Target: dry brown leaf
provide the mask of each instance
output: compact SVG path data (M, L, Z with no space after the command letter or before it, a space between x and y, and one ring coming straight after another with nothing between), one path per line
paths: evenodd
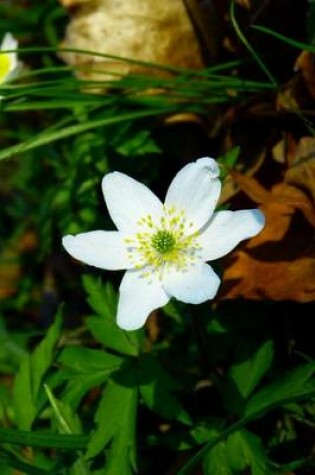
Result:
M188 123L197 125L206 130L206 125L201 116L198 116L197 114L186 112L182 112L184 113L179 113L171 115L165 118L164 123L167 125L179 124L183 123L187 124Z
M273 146L271 153L273 158L276 162L290 165L294 159L296 155L297 144L295 138L289 133L285 133L283 138Z
M315 205L315 138L311 137L303 137L299 142L296 153L295 158L285 176L285 181L290 184L302 189L308 193L312 198Z
M290 208L299 209L304 215L307 220L315 227L315 209L313 204L306 194L301 190L284 182L281 184L274 187L272 191L266 190L255 178L243 175L233 170L231 174L233 178L239 186L241 190L255 202L259 204L282 204Z
M224 282L221 297L231 299L238 298L279 300L293 300L301 302L309 302L315 300L315 247L314 230L305 221L294 216L294 209L284 204L270 203L261 207L266 217L266 227L258 236L250 240L242 250L236 251L226 262L227 266L224 273Z
M123 0L118 2L113 0L93 0L82 2L72 0L71 5L77 4L76 9L70 14L71 18L62 47L80 49L104 53L137 60L190 69L201 69L203 65L199 44L189 16L182 0L173 0L169 2L145 2L141 0ZM117 79L121 75L131 73L161 75L166 75L163 71L133 63L76 53L63 53L62 57L65 62L76 68L80 77L98 79L108 79L110 72L116 72L119 76L111 76L110 79Z
M315 205L314 201L315 179L315 163L312 157L315 139L304 138L298 144L298 151L291 166L285 174L283 182L274 186L270 191L265 189L253 178L241 175L236 172L232 172L232 177L246 194L254 201L260 204L266 219L266 226L260 234L247 242L240 250L236 250L225 262L224 283L220 297L230 299L242 297L251 299L294 300L301 302L309 302L315 299Z
M302 52L298 57L294 69L301 72L303 76L305 83L312 98L315 99L315 68L314 55L310 52L306 51L302 51Z

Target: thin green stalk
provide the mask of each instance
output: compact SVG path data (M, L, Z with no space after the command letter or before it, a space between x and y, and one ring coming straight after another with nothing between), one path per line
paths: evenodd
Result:
M15 430L15 429L0 428L0 442L3 443L26 446L48 448L53 448L63 450L76 450L74 451L85 449L89 441L89 437L85 435L69 435L51 434L40 432Z
M254 59L268 78L273 86L276 87L279 85L258 54L252 47L247 40L245 36L241 30L237 22L235 15L235 5L234 0L231 1L230 9L230 13L231 21L236 33L241 41L252 55Z
M259 25L253 25L250 27L256 30L270 35L298 49L305 50L310 52L315 53L315 45L311 45L303 42L297 41L291 38L285 36L266 27Z

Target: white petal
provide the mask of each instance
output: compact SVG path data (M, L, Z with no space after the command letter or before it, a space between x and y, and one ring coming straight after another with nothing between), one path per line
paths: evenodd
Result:
M122 280L120 287L120 293L117 316L117 323L122 329L129 330L135 330L143 326L147 318L152 311L167 304L170 298L164 290L158 278L156 277L151 280L142 276L142 272L134 270L126 272Z
M205 157L187 165L177 173L170 186L167 192L165 203L168 207L174 207L179 210L184 210L186 218L193 222L191 229L192 232L198 230L210 219L218 200L221 190L221 184L218 178L219 174L219 167L213 158Z
M182 302L194 304L199 304L213 298L217 293L220 282L219 278L208 264L200 263L193 266L185 272L183 271L172 269L163 276L163 286L168 294Z
M18 42L9 31L4 36L1 45L1 51L12 50L14 50L18 48Z
M102 189L109 213L113 221L119 230L129 232L137 231L137 222L141 217L151 214L153 221L159 220L163 213L163 206L160 200L153 194L149 188L130 177L120 172L106 174L102 181Z
M90 232L78 234L74 236L70 235L65 236L62 240L62 244L71 256L89 265L108 270L117 270L129 268L133 266L127 256L127 250L123 235L116 231L93 231Z
M201 254L202 258L206 261L217 259L227 254L238 245L240 241L247 239L256 235L262 230L265 224L265 218L262 212L256 208L252 210L228 211L223 211L215 213L213 217L201 232L198 241L202 247Z

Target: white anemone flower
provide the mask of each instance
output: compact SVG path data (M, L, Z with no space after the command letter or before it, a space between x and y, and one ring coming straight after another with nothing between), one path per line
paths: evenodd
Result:
M1 52L0 57L0 85L6 82L14 77L17 73L19 69L20 65L17 57L17 53L11 50L16 50L18 47L18 43L11 33L9 32L5 34L0 47ZM5 53L9 50L10 52Z
M221 190L218 165L213 158L205 157L187 165L179 171L171 183L167 192L164 205L146 186L120 172L115 172L105 175L102 182L102 189L109 213L118 230L114 231L94 231L63 237L63 245L71 256L89 265L108 270L116 270L127 269L122 279L117 313L117 324L123 329L134 330L143 326L147 318L152 311L167 304L172 296L185 303L199 304L215 297L221 280L206 262L218 259L230 252L241 241L256 235L262 230L265 222L264 216L259 209L235 211L224 211L214 212Z

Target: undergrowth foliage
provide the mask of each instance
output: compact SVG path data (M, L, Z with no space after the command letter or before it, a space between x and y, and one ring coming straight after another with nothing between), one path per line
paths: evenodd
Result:
M114 170L130 175L149 186L161 197L174 174L185 164L203 155L218 155L226 200L220 204L220 209L229 209L234 191L230 170L253 171L254 167L229 138L223 147L227 119L247 103L262 97L272 102L281 87L238 23L239 8L233 1L230 15L236 36L248 53L246 60L234 56L202 71L189 71L147 64L173 74L162 76L129 75L113 82L81 80L58 59L57 51L68 14L55 0L42 2L5 2L0 5L0 39L9 31L19 40L18 58L22 65L17 76L0 84L0 245L0 474L7 475L19 473L46 475L132 475L136 474L275 475L282 474L310 475L314 472L313 443L315 416L315 363L307 345L296 345L285 316L292 310L295 323L308 305L284 302L217 299L197 306L185 305L173 299L163 308L151 315L145 328L127 332L116 325L119 280L106 271L85 267L67 256L61 245L61 236L88 232L94 229L114 229L99 191L102 176ZM256 24L256 32L274 37L288 47L313 51L315 47ZM313 131L312 123L296 105L288 111L309 134ZM268 186L272 181L267 158L262 175ZM308 28L312 39L313 5L309 1L310 13ZM215 271L222 277L222 263L214 262ZM302 339L307 340L307 329L301 329ZM246 70L250 58L254 72ZM240 208L237 198L233 206Z

